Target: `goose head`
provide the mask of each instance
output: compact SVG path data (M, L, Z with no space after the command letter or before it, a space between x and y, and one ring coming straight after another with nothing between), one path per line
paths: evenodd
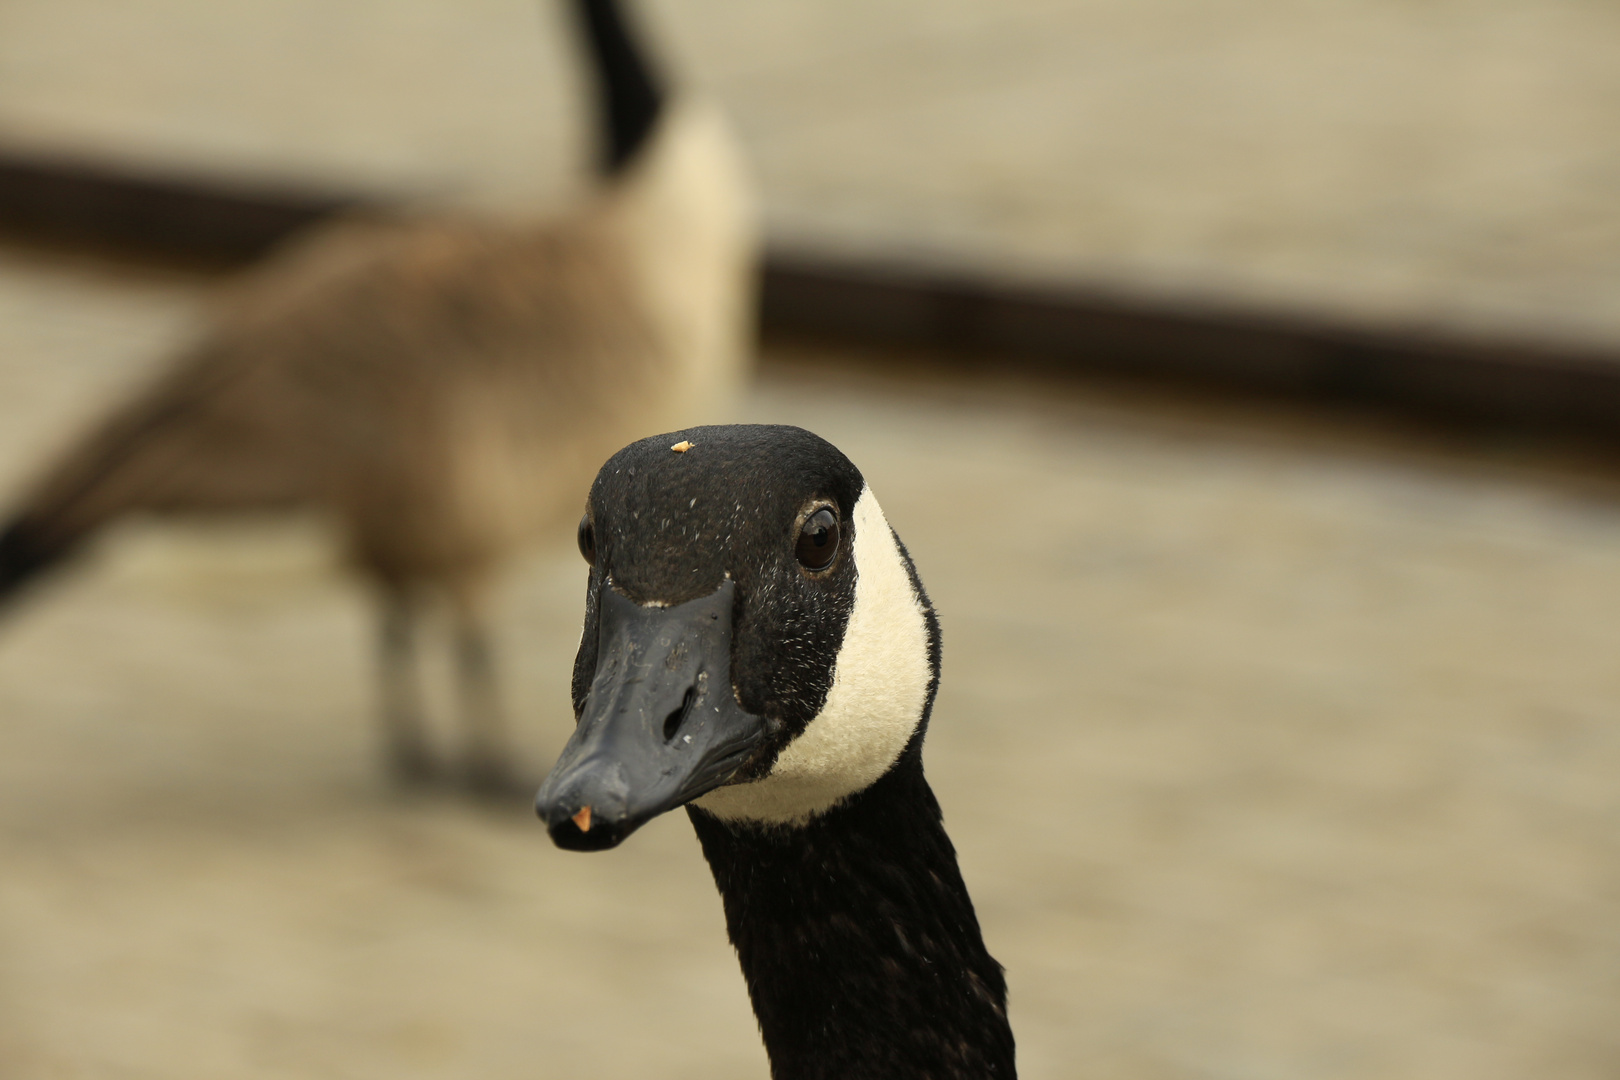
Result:
M597 474L580 527L580 548L590 565L585 622L572 678L577 727L537 797L537 810L558 846L585 851L611 848L652 817L687 803L727 820L786 828L811 820L868 787L920 744L937 681L939 632L910 560L858 469L830 443L798 427L741 425L697 428L638 441L615 454Z

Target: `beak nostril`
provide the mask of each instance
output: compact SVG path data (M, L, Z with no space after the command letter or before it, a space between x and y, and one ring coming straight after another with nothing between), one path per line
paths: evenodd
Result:
M696 696L696 686L687 688L679 707L666 717L663 727L663 734L666 742L672 742L689 714Z

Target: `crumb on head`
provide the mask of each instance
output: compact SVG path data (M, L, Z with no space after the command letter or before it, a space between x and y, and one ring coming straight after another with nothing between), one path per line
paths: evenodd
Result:
M673 445L670 449L675 452L683 453L692 448L694 444L688 441L684 440Z

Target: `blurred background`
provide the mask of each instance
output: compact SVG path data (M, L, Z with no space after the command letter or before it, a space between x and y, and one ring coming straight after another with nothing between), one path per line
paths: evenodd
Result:
M1583 0L1138 1L644 0L635 10L672 79L712 94L730 113L758 178L771 254L759 372L744 417L811 427L859 464L915 557L945 626L945 674L926 759L992 952L1007 966L1024 1077L1614 1077L1620 1060L1620 485L1612 448L1620 389L1620 11ZM19 1077L759 1077L767 1066L707 868L681 815L660 819L611 856L555 851L526 806L395 792L377 767L367 602L316 519L286 518L124 525L0 621L0 1074ZM560 11L528 0L0 0L0 313L0 490L9 501L44 459L195 334L254 243L221 258L152 257L112 225L36 229L38 176L122 177L306 212L346 200L501 216L569 206L589 184L579 61ZM565 739L584 572L566 535L526 556L498 591L499 657L526 770L538 779Z

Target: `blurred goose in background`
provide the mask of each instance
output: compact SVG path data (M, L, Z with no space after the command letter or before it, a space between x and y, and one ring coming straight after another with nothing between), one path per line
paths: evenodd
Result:
M603 130L599 188L567 217L528 226L452 219L335 224L295 242L244 278L215 321L159 378L48 464L14 509L0 540L0 598L67 556L104 526L133 513L317 507L340 525L354 564L378 587L383 707L388 763L401 780L422 781L442 771L426 740L416 678L416 641L424 602L445 597L454 615L456 660L466 742L459 776L476 789L508 786L510 763L491 660L485 612L493 576L505 561L549 529L575 520L596 467L629 438L727 414L750 365L756 238L746 171L721 116L700 101L666 93L614 0L569 0L595 75Z

